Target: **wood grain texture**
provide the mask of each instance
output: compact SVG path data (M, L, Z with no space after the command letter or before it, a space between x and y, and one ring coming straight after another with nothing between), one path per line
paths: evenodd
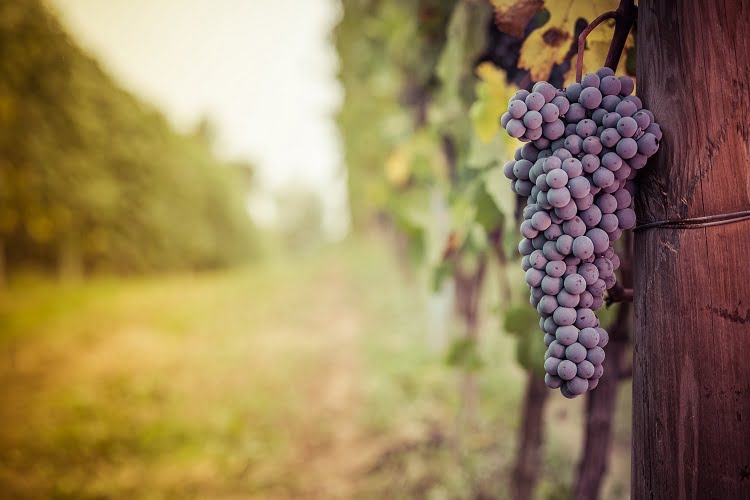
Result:
M632 499L729 499L750 498L750 265L750 220L722 226L682 230L654 228L636 234L632 494ZM750 0L642 0L639 4L638 31L638 93L646 106L654 112L664 131L661 149L640 177L636 211L641 222L672 218L712 215L750 208Z

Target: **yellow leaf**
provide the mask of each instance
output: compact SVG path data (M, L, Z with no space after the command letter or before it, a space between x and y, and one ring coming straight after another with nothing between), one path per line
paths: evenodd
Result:
M571 47L575 44L574 35L576 21L580 18L590 22L604 12L615 10L618 5L618 0L601 0L587 1L565 0L549 0L544 4L550 15L549 21L531 33L522 46L518 65L529 70L531 79L537 81L548 79L552 66L563 62ZM588 37L591 42L606 40L608 42L611 38L612 27L602 24Z
M385 162L385 175L389 183L397 187L403 187L409 180L411 173L411 166L412 160L410 151L403 147L398 147L389 155Z
M498 132L500 127L499 121L509 99L516 90L514 86L507 83L504 73L491 63L485 62L476 67L476 73L480 80L476 88L477 99L471 107L470 114L476 134L485 143L491 141Z

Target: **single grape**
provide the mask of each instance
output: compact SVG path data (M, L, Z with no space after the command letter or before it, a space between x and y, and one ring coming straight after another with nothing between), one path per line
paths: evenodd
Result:
M602 166L607 169L614 172L620 169L622 165L622 159L614 152L607 152L602 158Z
M524 89L519 89L510 100L509 102L511 102L515 100L519 100L523 101L530 93L529 91Z
M581 84L584 89L590 87L599 87L600 83L600 78L598 74L594 73L589 73L584 75L581 80Z
M550 145L550 140L544 137L540 137L540 138L536 140L533 142L534 146L541 150L546 150Z
M579 294L586 290L586 282L583 277L579 274L572 274L565 277L564 282L564 289L569 293L578 295Z
M602 213L614 213L617 208L617 199L611 194L602 194L595 202L596 206L600 209Z
M530 171L533 166L532 162L522 159L514 163L513 172L517 179L528 180Z
M501 115L500 123L502 128L506 128L507 125L509 121L513 118L510 114L509 112L506 112Z
M629 137L633 137L638 129L638 125L634 118L627 116L625 116L617 122L616 128L619 135L624 138Z
M614 75L614 71L610 68L605 66L600 68L596 71L596 74L600 76L599 77L603 79L605 77Z
M580 217L587 227L594 227L598 225L601 220L602 214L601 209L595 204L587 209L581 212Z
M575 238L573 245L573 254L581 259L585 259L593 255L594 248L593 243L588 237L584 236L580 236Z
M582 150L583 139L577 135L572 135L565 138L564 145L565 149L566 149L573 155L578 155Z
M556 299L554 295L545 295L539 300L538 304L537 309L540 314L551 314L558 308L558 304Z
M555 334L558 345L563 349L564 354L564 347L572 344L576 342L579 334L579 329L571 325L566 326L561 326L557 327ZM563 357L563 355L557 357ZM571 308L565 308L568 309L573 309Z
M602 100L602 93L595 86L584 88L579 97L579 103L585 108L589 110L596 109L601 104Z
M626 76L622 76L618 77L621 83L621 89L620 94L626 96L632 93L635 87L634 81L630 78Z
M527 180L518 179L515 182L514 186L517 193L522 196L529 196L532 190L533 184Z
M653 124L649 125L645 131L646 132L654 134L659 142L662 138L662 132L660 126L656 123L651 123Z
M566 172L560 168L561 169L556 169L546 174L546 182L549 187L554 189L561 188L565 187L568 182L568 176Z
M520 230L521 234L525 237L531 239L537 236L539 232L532 225L530 221L526 220L521 223Z
M619 221L617 217L613 214L603 214L599 223L598 227L605 231L605 232L610 233L616 230L619 226Z
M524 101L526 106L529 110L538 111L542 108L545 103L545 97L541 93L537 92L533 92L527 96Z
M525 135L526 138L532 141L539 140L542 136L542 129L543 128L540 127L536 128L527 128ZM527 115L528 117L528 112Z
M598 108L592 113L591 118L596 124L598 126L602 125L602 121L604 116L608 115L607 111L601 108Z
M583 86L579 83L573 83L565 88L565 94L568 100L572 103L577 102L581 92L583 90Z
M596 130L596 123L592 120L587 118L580 121L576 124L576 134L582 138L582 139L590 136L594 134Z
M599 88L604 95L617 95L620 93L622 86L621 82L614 76L607 76L602 78L600 83Z
M547 82L541 81L543 82L537 82L534 87L532 91L542 94L546 102L551 102L556 95L556 90L554 86Z
M609 246L609 237L607 233L603 230L597 227L595 227L587 231L586 236L592 241L594 248L594 252L598 254L604 252Z
M584 197L590 193L590 182L584 177L576 177L569 180L568 185L568 189L572 197L577 199Z
M588 380L588 390L591 391L597 387L599 382L599 379L593 379L593 378ZM560 379L561 381L562 384L562 380ZM557 377L558 378L559 380L559 377Z
M549 261L545 267L545 271L549 276L557 278L561 277L565 273L566 265L561 261Z
M564 387L566 387L571 394L576 395L581 395L585 393L589 388L589 382L585 379L577 376L572 379L567 381Z
M571 103L568 111L565 116L567 123L576 123L582 119L586 118L586 113L587 109L582 105L578 102L573 102L571 99Z
M558 325L563 326L573 325L576 320L576 309L563 307L559 307L554 311L553 316L554 320Z
M607 95L602 98L602 101L600 105L602 110L603 109L609 113L615 112L617 106L620 104L621 100L618 96L611 95Z
M539 111L528 111L523 117L523 121L524 125L527 129L529 128L533 129L540 128L543 122L543 118Z
M565 127L564 137L568 137L572 135L576 135L576 130L577 124L575 123L568 123Z
M606 285L603 279L599 278L594 284L587 286L587 290L594 296L595 304L597 297L600 298L606 289ZM596 309L596 308L592 306L592 309Z
M598 156L593 154L586 154L581 160L582 168L584 172L589 173L593 173L600 165L600 161Z
M510 102L508 108L508 112L512 118L517 119L521 119L525 115L527 111L527 107L524 101L518 100L514 100Z
M544 255L548 260L561 261L564 259L564 256L559 253L556 248L556 243L553 241L547 241L543 244L543 248L542 248Z
M593 375L595 370L594 365L590 362L585 359L579 363L577 367L577 376L584 379L589 379Z
M557 373L560 378L564 380L571 380L576 376L577 372L577 367L575 363L571 361L566 359L559 363Z
M620 134L619 134L615 128L606 128L602 133L600 137L602 144L607 147L614 147L621 138Z
M623 117L630 117L636 113L639 109L635 103L627 100L623 100L616 106L615 111Z
M638 145L634 139L630 138L624 138L618 142L616 149L617 153L621 158L626 159L632 158L638 151Z
M562 234L562 229L558 223L553 222L548 229L544 230L544 235L547 240L553 241L557 239ZM551 214L551 216L553 215L555 214Z
M563 207L556 207L554 210L554 214L558 216L563 221L571 219L577 215L578 209L575 201L571 199L568 204Z
M585 359L587 355L587 349L583 345L576 341L575 343L568 345L565 350L565 358L575 363L579 363Z
M589 194L581 198L575 200L577 208L578 208L579 212L587 209L593 204L594 196L590 191Z
M644 110L640 110L633 115L633 119L635 120L638 125L638 127L645 130L651 123L649 116Z
M632 229L635 225L636 221L636 216L634 211L630 208L626 208L616 212L616 216L619 222L619 227L624 230Z
M518 250L521 255L530 255L534 250L533 246L532 245L531 240L525 238L521 239L521 240L518 245Z
M557 370L559 365L562 361L561 359L554 357L548 357L544 363L544 369L547 374L557 375ZM593 364L592 366L591 371L593 375Z
M556 242L556 247L559 253L566 256L571 253L572 249L573 237L564 234L559 237Z
M600 140L597 136L591 136L584 139L582 148L585 153L595 155L599 154L602 150L602 144Z
M562 207L566 205L570 202L571 198L569 191L566 188L562 187L555 189L556 188L550 189L547 193L547 199L550 205L554 207Z
M529 256L529 262L532 267L539 270L544 270L548 261L544 256L542 251L537 249L532 252Z
M542 123L542 132L544 137L549 140L553 141L562 137L565 130L565 124L560 120L558 119L554 121L549 123Z
M551 224L551 220L549 216L546 212L542 211L536 211L530 218L532 226L541 232L549 228Z
M637 141L638 153L649 157L656 153L659 146L659 142L655 135L646 131Z
M623 101L630 102L634 103L639 111L641 108L642 110L643 106L641 99L635 95L630 95L632 96L627 96L623 98Z
M563 289L558 292L556 297L559 306L571 308L575 308L579 304L580 300L580 295L571 294Z
M598 347L603 348L608 344L609 340L609 336L607 331L602 328L597 328L597 332L599 333L599 338Z
M555 375L545 374L545 382L546 386L552 389L557 389L563 386L564 381L559 377Z
M582 162L577 159L578 158L571 157L562 162L562 169L567 175L569 179L575 178L581 175L583 171Z
M593 301L593 296L589 291L585 291L580 294L580 298L578 306L579 307L594 308L592 307Z
M602 121L602 125L606 128L614 128L618 122L622 117L618 113L614 112L609 112L603 117Z
M542 280L545 275L544 272L541 271L532 267L526 271L525 275L526 281L529 286L536 287L540 285Z
M543 330L548 334L554 336L556 331L558 327L554 322L553 318L550 316L546 318L545 317Z
M560 115L560 111L559 111L558 107L551 103L546 103L539 112L544 122L549 123L556 121Z
M580 217L577 216L572 219L564 222L562 229L564 233L576 238L584 235L586 230L586 225Z
M549 347L554 340L555 340L555 337L552 335L548 333L546 333L544 337L544 340L545 346Z
M576 313L577 315L575 326L581 329L584 328L597 326L597 319L592 309L586 308L578 308Z
M601 365L605 358L605 354L602 348L598 346L588 350L586 357L586 359L595 365Z
M577 394L575 394L568 388L567 383L566 381L565 384L560 387L560 391L563 396L568 399L573 399L577 397Z
M526 128L524 126L522 121L517 119L511 119L508 123L506 127L506 131L511 137L518 138L522 136L526 132Z
M569 109L570 105L570 101L564 96L558 96L552 99L551 104L555 105L558 109L558 116L566 114Z
M603 189L613 185L612 184L616 181L613 172L603 167L599 167L593 174L593 181L595 185Z
M553 277L548 275L543 278L541 283L541 287L544 292L549 295L557 295L562 288L562 279ZM548 314L552 314L553 310L548 312Z
M521 266L524 271L525 271L532 267L529 261L529 256L523 256L522 260L521 261Z
M598 330L594 328L589 328L580 329L578 336L578 342L583 345L586 349L590 349L596 347L600 340L600 336Z

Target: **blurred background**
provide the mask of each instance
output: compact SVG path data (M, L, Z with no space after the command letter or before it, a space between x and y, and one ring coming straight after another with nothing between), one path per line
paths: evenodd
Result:
M519 144L497 132L508 97L542 79L560 87L574 79L574 38L597 15L616 6L617 1L527 0L3 0L0 9L0 498L431 498L628 498L630 461L630 388L626 366L596 390L607 401L569 400L543 386L544 346L517 257L517 202L501 170ZM604 60L613 27L605 23L589 37L584 70L596 69ZM634 74L633 39L618 73ZM605 325L616 316L614 307L602 313ZM627 330L618 343L627 352Z

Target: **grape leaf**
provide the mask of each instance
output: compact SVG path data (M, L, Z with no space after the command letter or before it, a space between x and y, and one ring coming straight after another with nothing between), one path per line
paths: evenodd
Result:
M594 0L590 2L583 2L572 0L555 0L545 2L545 8L549 11L550 17L548 22L532 32L525 41L521 49L521 53L518 65L529 70L531 79L535 81L546 80L553 65L562 63L574 43L575 23L580 17L590 22L604 12L617 9L618 0ZM606 40L607 45L614 29L607 23L601 25L589 36L591 43ZM598 68L605 61L603 58L590 62ZM597 55L590 59L597 59Z
M544 0L490 0L495 10L495 22L499 29L504 32L522 39L526 27L530 19L543 7Z

